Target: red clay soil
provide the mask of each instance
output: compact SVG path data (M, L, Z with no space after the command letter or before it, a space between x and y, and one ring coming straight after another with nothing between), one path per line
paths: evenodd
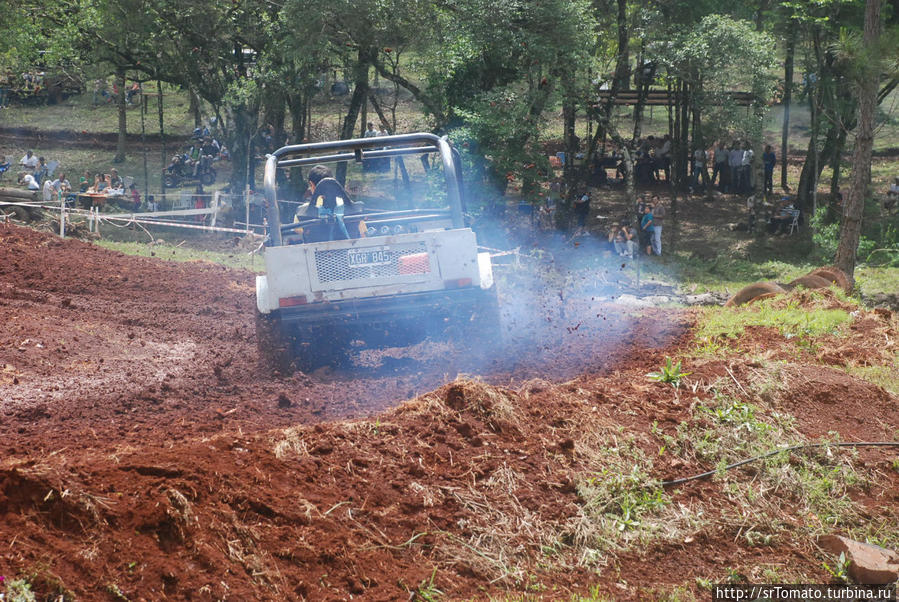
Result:
M507 319L509 347L476 351L432 342L406 353L361 354L355 367L306 375L270 376L259 369L255 344L253 274L204 263L173 263L124 255L22 228L0 227L0 576L26 576L44 599L87 600L407 600L432 585L451 599L479 599L509 591L562 600L596 585L618 599L653 599L649 585L692 583L693 577L720 578L724 566L785 562L825 580L814 546L747 548L735 543L735 533L723 528L677 546L668 541L609 557L602 572L546 567L546 550L575 537L570 526L583 507L576 480L586 469L579 442L589 429L617 425L638 432L638 444L651 453L658 449L652 425L669 432L690 414L671 387L644 378L689 338L689 313L651 309L637 318L612 305L595 305L588 296L567 300L564 315L546 293ZM846 396L840 386L855 379L826 368L826 379L800 371L795 376L815 391L792 409L811 436L821 430L815 420L832 420L832 429L843 432L839 415L877 410L879 419L848 427L846 437L880 437L899 424L895 398L879 389ZM676 502L689 504L715 494L719 486L700 481L675 494ZM655 478L671 477L709 468L674 462ZM721 361L697 367L697 383L728 371ZM460 371L484 380L455 379ZM839 408L825 397L842 394ZM811 406L834 411L816 415Z

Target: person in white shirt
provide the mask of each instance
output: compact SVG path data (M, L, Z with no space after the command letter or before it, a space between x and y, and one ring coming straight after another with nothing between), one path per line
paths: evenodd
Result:
M42 200L46 202L52 201L54 194L53 181L48 178L44 180L42 187Z
M742 173L740 168L742 164L743 152L738 143L734 142L731 147L728 160L730 175L729 183L725 192L735 193L740 190L742 185L740 177Z
M35 191L40 190L40 186L37 181L32 174L28 173L20 173L18 179L19 184L25 185L28 190Z
M21 166L27 169L34 170L38 165L38 157L35 156L31 150L28 150L19 163Z
M740 192L746 194L750 194L752 189L751 175L751 169L754 153L748 141L744 142L740 168L741 174L740 178L741 188Z
M364 133L365 138L378 136L379 133L372 122L367 123L367 129Z
M703 189L708 186L708 172L706 167L708 160L708 153L705 149L698 147L694 150L693 157L693 174L692 185L694 189L699 189L701 178Z

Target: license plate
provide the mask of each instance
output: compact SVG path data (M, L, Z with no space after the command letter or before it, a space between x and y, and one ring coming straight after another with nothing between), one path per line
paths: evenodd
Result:
M392 263L392 256L389 249L348 249L347 256L348 266L351 268L356 268L374 266L387 265Z

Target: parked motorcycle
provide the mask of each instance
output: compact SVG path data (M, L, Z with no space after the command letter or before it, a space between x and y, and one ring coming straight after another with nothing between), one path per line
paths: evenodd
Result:
M208 155L203 155L195 162L191 161L188 156L179 154L172 157L171 161L164 171L163 180L166 188L174 188L199 182L206 186L215 183L217 173L212 165L213 157Z

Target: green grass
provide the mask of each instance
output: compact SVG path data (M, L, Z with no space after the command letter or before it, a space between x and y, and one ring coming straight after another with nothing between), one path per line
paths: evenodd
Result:
M713 307L704 309L695 336L696 340L702 342L720 337L736 338L743 334L746 327L755 326L776 328L782 335L814 337L819 335L836 333L839 327L850 319L849 313L842 309L827 309L802 307L796 302L791 302L781 308L777 298L758 302L745 307L735 308Z
M112 103L93 106L92 83L85 94L74 96L57 105L13 105L4 110L3 126L27 127L45 131L68 130L79 132L118 133L118 116L116 104ZM182 135L189 134L193 129L193 118L188 112L189 105L186 93L176 88L164 84L163 89L164 130L168 134ZM147 114L143 117L146 134L159 134L159 123L156 99L151 97ZM127 131L131 134L141 134L140 110L137 106L127 109ZM143 85L145 92L156 93L156 82L148 82Z
M870 296L879 293L891 293L895 294L899 288L899 267L880 267L862 266L856 269L856 285L863 295Z
M258 273L264 272L264 264L262 256L258 254L250 255L245 251L225 252L206 251L185 246L176 246L167 244L153 245L137 242L124 242L101 240L96 243L101 247L131 255L147 257L154 257L165 260L182 262L203 261L219 264L227 267L247 270Z
M894 358L891 364L875 366L844 366L843 369L851 375L864 380L882 388L896 395L899 395L899 353Z
M773 259L757 262L731 257L724 253L709 261L691 257L686 250L675 254L641 262L641 278L664 281L679 284L684 291L698 294L706 292L725 292L731 294L749 284L763 280L789 281L807 273L818 266L807 262L807 258L798 260L794 263Z

